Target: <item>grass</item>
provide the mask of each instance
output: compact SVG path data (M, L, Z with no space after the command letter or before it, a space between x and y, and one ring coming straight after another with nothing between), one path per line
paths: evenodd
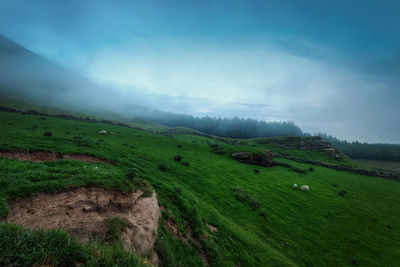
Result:
M6 201L36 192L53 192L86 185L95 185L132 191L132 183L126 176L128 169L135 168L138 174L132 181L143 181L156 190L160 205L164 207L156 248L157 253L165 266L202 266L199 247L183 240L175 238L165 227L166 218L173 217L181 234L192 233L193 237L199 240L210 264L216 266L350 266L356 263L361 266L400 266L400 223L398 219L400 212L400 183L393 181L338 171L283 159L278 161L306 171L305 175L282 166L270 168L257 167L261 173L254 173L254 166L239 163L231 158L230 154L235 151L260 151L266 147L274 152L328 162L336 161L323 152L292 150L257 144L252 140L241 141L237 144L229 144L202 136L187 134L181 132L166 136L117 126L49 118L41 120L39 116L0 112L0 150L48 150L64 153L81 153L108 159L115 164L89 163L67 160L51 162L27 162L9 159L0 159L0 214L6 216L8 207ZM59 257L64 258L73 250L77 262L127 262L136 257L111 244L74 245L71 240L69 247ZM44 237L27 244L26 248L16 247L14 254L28 254L27 258L21 258L19 262L28 265L39 262L30 256L37 247L45 247L47 241ZM0 239L12 238L15 233L35 233L2 223L1 228L7 228L8 234L0 235ZM215 142L226 154L217 154L211 151L209 142ZM238 201L232 188L241 188L245 201ZM294 184L311 186L309 192L291 189ZM189 168L173 158L178 154L191 164ZM114 135L99 135L98 130L114 131ZM168 165L167 172L158 168L160 162ZM207 223L217 227L218 231L212 232L208 229ZM0 251L7 248L6 243L0 240ZM354 164L348 159L343 159L342 164ZM46 251L42 251L39 259L45 259ZM10 260L7 256L1 255L0 261ZM341 190L348 192L344 197L338 195ZM50 131L53 136L43 136L45 131ZM133 183L134 188L144 186ZM50 231L38 235L46 236ZM79 135L81 140L73 139Z
M121 237L121 233L123 230L127 225L127 221L122 218L118 217L107 218L106 222L109 228L108 236L109 234L108 241L110 241L112 243L120 243L122 242Z
M356 162L366 166L367 167L374 169L378 169L389 170L400 172L400 162L386 161L369 160L365 159L352 159Z
M140 258L134 254L125 252L118 244L105 245L100 243L92 243L88 245L83 245L79 243L68 234L61 230L38 231L26 230L19 226L8 224L0 223L0 266L37 266L41 265L60 266L73 266L77 265L84 266L116 266L146 266Z

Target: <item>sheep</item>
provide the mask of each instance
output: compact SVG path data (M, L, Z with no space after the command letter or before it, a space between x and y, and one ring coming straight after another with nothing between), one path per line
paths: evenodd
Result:
M294 184L293 187L293 189L297 189L297 184Z
M106 130L103 130L99 131L99 134L103 134L101 135L107 134L107 131Z
M301 191L309 191L309 186L308 185L305 185L301 186Z

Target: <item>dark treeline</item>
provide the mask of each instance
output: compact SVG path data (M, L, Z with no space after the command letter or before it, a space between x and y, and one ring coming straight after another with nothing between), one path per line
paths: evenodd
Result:
M297 136L312 136L302 131L301 128L292 122L268 122L251 119L243 119L236 117L233 118L197 117L191 115L177 114L169 112L155 111L147 110L141 114L142 117L167 126L173 127L180 126L197 130L205 133L223 137L243 139L251 138L264 137ZM372 144L357 142L349 142L344 140L340 140L330 135L322 133L315 134L327 141L350 157L353 158L390 161L400 161L400 145L392 144Z
M299 126L296 125L292 122L268 122L251 119L242 119L237 117L231 118L216 118L205 116L207 117L196 117L189 115L177 114L166 112L161 112L150 117L151 120L172 127L181 126L194 129L206 133L224 137L244 139L247 138L266 137L289 136L302 136L303 133Z
M340 140L332 136L323 133L319 133L315 134L321 137L325 140L331 143L333 146L342 151L347 155L352 158L367 159L373 160L396 161L400 161L400 145L394 144L372 144L357 142L349 142L345 140Z

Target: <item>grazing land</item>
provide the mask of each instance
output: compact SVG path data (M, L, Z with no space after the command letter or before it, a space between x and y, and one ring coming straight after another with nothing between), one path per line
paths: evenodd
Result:
M356 159L352 159L356 162L366 166L370 168L378 169L389 170L400 172L400 162L390 161L380 161L376 160Z
M304 164L284 159L276 160L306 171L302 174L284 166L264 167L241 163L231 158L231 152L246 151L260 152L267 147L273 153L314 159L329 163L354 164L350 159L341 156L339 160L332 157L332 151L300 150L278 146L272 142L261 142L257 139L239 140L201 136L190 131L172 130L167 133L159 134L125 127L40 116L1 112L0 150L9 153L44 151L65 155L85 155L109 161L105 162L90 162L60 157L50 161L34 161L0 157L0 213L4 221L12 208L13 201L39 193L53 194L81 187L102 187L113 190L133 191L140 188L143 192L156 191L161 211L161 217L155 249L161 265L168 266L349 266L357 264L361 266L396 266L400 264L399 244L400 236L400 182L334 170L309 164ZM15 262L22 265L32 265L50 263L56 265L69 265L78 263L89 266L102 264L108 266L117 261L120 265L137 266L149 264L151 257L124 250L120 242L97 240L82 244L71 233L60 230L29 230L3 222L0 226L0 262L7 265ZM128 169L136 168L138 174L133 183L126 177ZM294 183L311 186L308 192L291 189ZM99 135L101 129L115 134ZM281 141L292 142L282 137ZM215 143L218 147L216 154Z

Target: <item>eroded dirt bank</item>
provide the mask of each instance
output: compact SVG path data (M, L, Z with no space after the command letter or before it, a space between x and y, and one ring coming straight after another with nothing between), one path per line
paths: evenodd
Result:
M9 203L10 211L6 221L10 223L15 223L30 229L49 229L60 228L64 229L84 243L93 240L104 240L107 236L109 227L106 221L108 218L117 217L123 218L128 223L124 229L121 236L127 249L131 249L136 251L142 255L152 255L155 242L158 236L158 227L160 216L161 216L155 191L151 197L141 197L142 192L131 193L92 187L90 188L81 188L70 191L54 194L40 194L33 196L17 199Z
M104 163L113 164L113 163L106 159L96 157L87 155L77 154L64 154L48 151L32 151L34 152L28 151L0 151L0 157L16 159L21 160L27 160L36 162L51 161L59 160L61 159L76 160L84 162L100 163Z

